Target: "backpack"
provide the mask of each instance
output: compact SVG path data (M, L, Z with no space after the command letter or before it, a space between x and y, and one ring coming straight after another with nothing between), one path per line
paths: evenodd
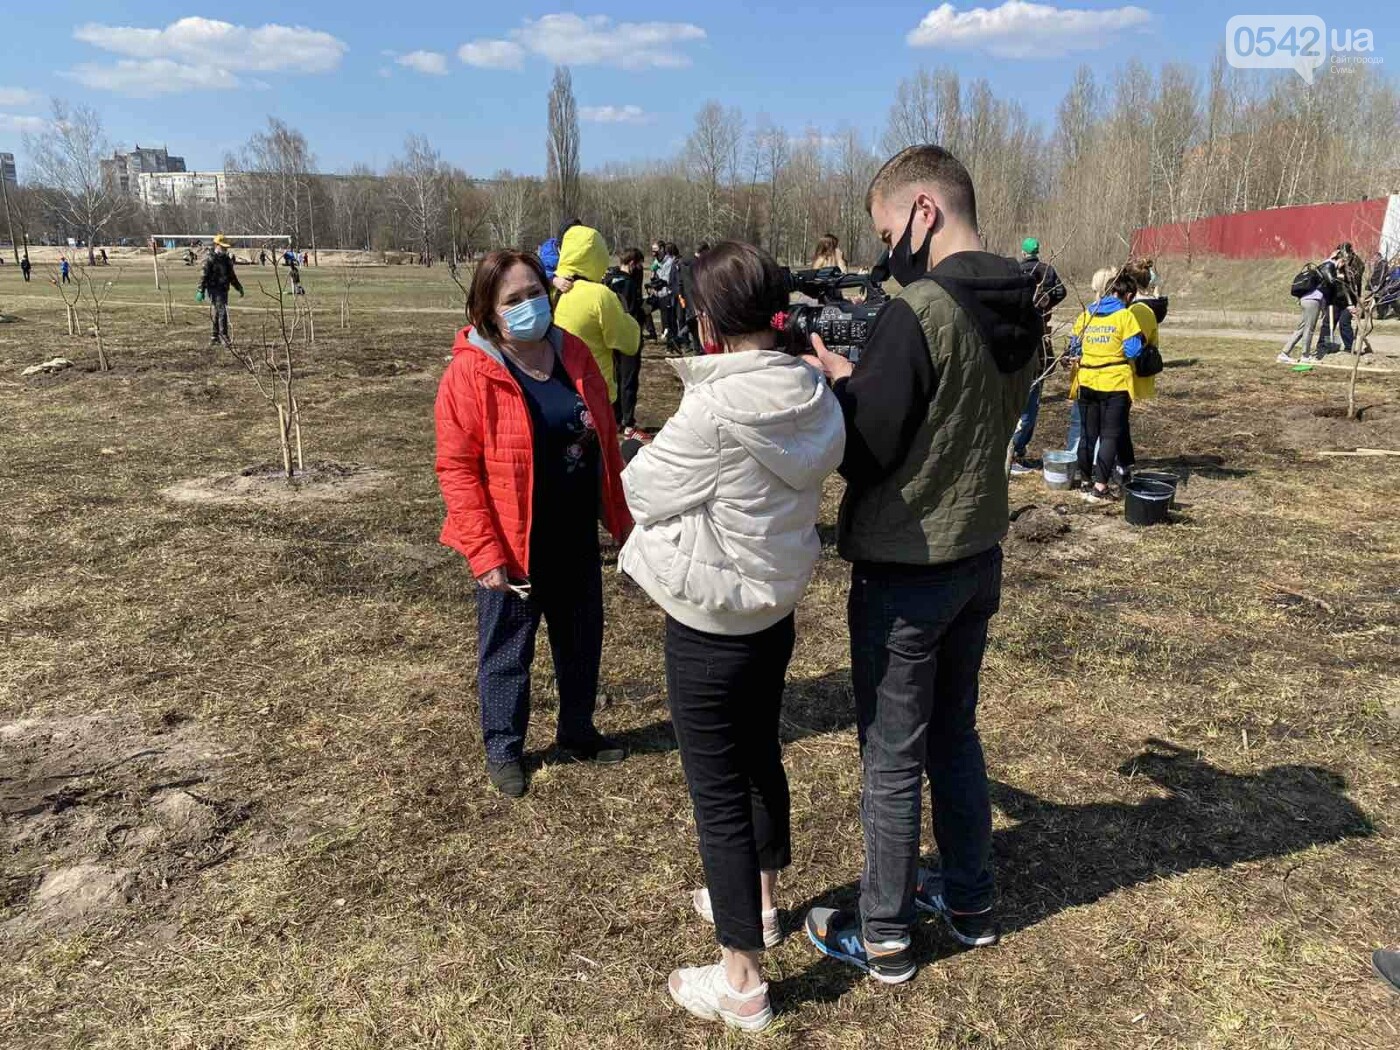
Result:
M1322 280L1320 273L1313 264L1308 264L1293 278L1290 289L1290 294L1295 298L1302 298L1314 292L1320 287Z

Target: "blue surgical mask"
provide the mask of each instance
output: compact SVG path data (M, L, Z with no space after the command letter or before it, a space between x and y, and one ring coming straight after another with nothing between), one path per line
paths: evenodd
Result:
M547 296L539 296L518 304L507 309L501 314L505 330L516 341L531 342L537 341L543 337L549 329L552 319L551 307Z

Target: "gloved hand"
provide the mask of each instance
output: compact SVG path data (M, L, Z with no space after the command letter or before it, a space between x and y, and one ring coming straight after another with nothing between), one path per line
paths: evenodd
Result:
M205 301L206 294L203 290L199 290L196 294L196 301L201 303Z
M240 298L240 299L244 297L245 293L241 288L238 290L238 294Z

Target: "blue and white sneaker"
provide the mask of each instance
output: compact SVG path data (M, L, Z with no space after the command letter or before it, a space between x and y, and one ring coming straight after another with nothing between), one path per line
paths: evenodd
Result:
M954 937L961 943L970 947L980 947L994 945L999 941L999 931L995 917L991 908L975 913L954 912L948 906L942 894L943 889L941 872L919 868L915 896L915 908L941 917Z
M897 941L867 944L862 936L859 919L848 912L817 906L809 911L804 924L809 939L822 954L866 972L880 983L899 984L912 978L917 970L912 954L911 942L907 937Z

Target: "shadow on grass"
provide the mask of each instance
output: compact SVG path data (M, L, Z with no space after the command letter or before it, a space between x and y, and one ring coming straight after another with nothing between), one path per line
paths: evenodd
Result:
M1052 802L999 781L992 784L993 803L1016 824L994 835L994 855L999 891L998 910L1003 932L1021 930L1064 910L1095 902L1118 890L1195 870L1283 856L1314 846L1372 834L1373 828L1365 813L1344 795L1344 778L1318 766L1277 765L1254 775L1237 775L1216 768L1174 744L1150 739L1143 751L1118 767L1122 777L1149 779L1168 793L1139 803L1099 802L1070 805ZM778 984L774 994L785 1004L838 999L861 975L849 967L820 958L803 973ZM923 966L964 950L949 936L925 923L915 934L915 950ZM792 917L799 926L808 908L819 904L855 910L859 902L857 880L831 889L798 906Z

